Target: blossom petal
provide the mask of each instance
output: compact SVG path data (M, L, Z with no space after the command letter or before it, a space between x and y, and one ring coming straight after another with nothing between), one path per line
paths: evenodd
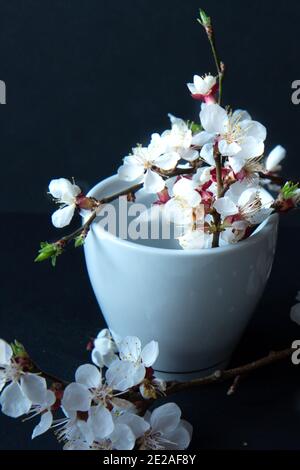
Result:
M187 178L182 177L184 178L181 178L174 184L173 189L173 195L182 199L185 200L188 193L195 192L194 188L194 184L192 180Z
M85 364L78 367L75 374L75 379L77 383L84 385L88 388L96 388L100 386L102 380L102 376L101 373L97 367L91 364Z
M145 175L144 182L144 188L146 192L151 194L160 192L161 191L165 188L165 183L162 177L156 173L149 169L148 169Z
M5 388L1 395L0 400L0 404L2 408L2 412L6 415L13 418L17 418L23 415L28 413L31 407L32 403L23 392L20 386L17 382L13 382Z
M74 441L68 441L64 444L63 449L63 450L70 451L85 451L90 450L90 445L87 443L79 439L78 439Z
M92 362L100 368L103 368L104 366L108 367L117 359L117 355L113 352L111 351L104 355L100 353L97 349L93 349L91 357L92 357Z
M260 141L264 142L266 139L267 135L267 131L265 127L260 123L256 121L248 120L244 120L239 123L239 124L242 129L243 129L247 136L250 136L256 139L256 141Z
M232 184L226 194L227 197L233 202L237 205L238 205L240 197L246 190L250 188L250 186L246 179L242 181L238 181Z
M261 141L257 141L253 136L249 136L244 138L242 143L241 144L241 150L234 157L252 158L261 156L264 152L264 143Z
M54 392L50 390L47 390L45 399L45 403L42 405L46 408L50 408L53 404L54 405L56 401L56 397Z
M167 450L184 450L188 448L190 444L191 439L191 435L187 428L182 424L180 423L178 427L173 431L164 435L164 438L166 441L163 447Z
M192 83L187 83L187 86L189 90L191 93L192 94L196 94L196 88L194 84Z
M135 446L136 438L133 432L130 427L125 424L117 423L113 432L109 437L112 442L113 445L113 449L118 450L132 450Z
M119 361L117 360L107 369L106 374L106 379L109 386L115 390L124 391L136 385L140 384L143 380L145 376L146 370L143 364L136 365L135 363L127 361Z
M237 243L239 241L245 236L246 230L249 225L250 224L245 221L240 220L242 221L237 221L232 223L232 225L221 232L220 237L223 242L227 244Z
M124 163L123 165L119 167L118 172L118 177L122 180L129 181L133 181L137 179L142 177L144 173L144 166L140 164L134 164Z
M63 395L62 404L63 408L69 411L80 411L84 412L89 410L91 403L91 394L88 389L84 385L77 383L70 383L66 388Z
M13 356L13 352L11 347L7 342L2 339L0 339L0 365L7 365L10 363L11 359Z
M89 413L89 417L87 423L91 428L94 434L95 440L99 439L100 440L105 438L111 434L114 429L114 425L111 413L102 405L101 405L91 407Z
M182 159L187 160L185 161L191 162L195 161L199 156L199 154L198 150L190 149L188 149L181 155ZM189 168L188 166L187 168Z
M100 331L97 336L97 340L99 338L109 338L111 337L110 330L107 328L105 328L101 330Z
M235 155L234 157L229 157L228 161L230 166L235 174L236 174L241 171L241 170L244 166L247 160L247 158L240 156Z
M76 423L79 430L81 434L80 438L85 440L84 441L89 445L91 445L94 441L95 438L93 430L90 423L86 421L78 418Z
M192 139L192 145L201 147L207 143L210 143L214 141L215 135L211 133L209 133L205 131L201 131L193 136Z
M235 155L239 152L241 151L241 147L236 142L232 142L228 144L226 140L221 140L218 145L219 150L222 155L230 157Z
M155 362L159 354L159 349L158 342L152 340L152 341L147 344L143 349L141 353L142 360L145 367L151 367Z
M81 190L77 185L73 184L68 180L64 178L58 178L60 179L55 179L50 182L49 187L49 193L55 198L61 201L62 202L68 203L69 200L74 198L78 195L80 194Z
M214 147L212 143L206 143L202 148L200 154L201 158L209 165L211 166L215 166L214 151Z
M179 407L174 403L168 403L155 409L152 413L150 420L150 424L153 431L158 431L164 434L174 431L177 427L180 421L181 415L181 411Z
M278 167L279 163L286 157L286 149L280 145L277 145L270 153L267 158L265 166L266 166L266 170L269 172L278 170L281 167Z
M35 374L27 373L21 377L21 387L23 392L27 397L33 404L41 404L45 402L46 398L47 389L47 385L46 380L42 377Z
M166 219L180 226L183 225L190 224L192 220L192 208L190 207L183 207L183 205L175 198L171 198L164 206L164 215Z
M71 221L74 215L75 209L75 204L71 204L73 205L68 205L60 209L59 209L52 214L52 224L57 228L62 228L70 224Z
M196 230L189 230L180 237L178 239L180 245L183 249L188 250L200 249L204 248L205 242L205 235L204 231Z
M119 351L121 360L124 360L133 362L137 362L139 359L141 355L141 342L138 337L132 336L128 336L123 339L119 345Z
M41 415L41 418L39 423L34 429L32 435L32 439L48 431L50 428L53 422L53 416L51 412L52 411L47 411L47 412Z
M240 122L246 120L252 120L251 116L246 110L238 109L236 110L235 110L232 116L232 118L235 123Z
M205 131L211 134L221 134L225 133L228 123L228 116L226 110L217 104L210 104L203 106L203 107L200 113L200 120L203 127Z
M126 424L131 429L134 434L136 439L140 437L145 434L145 432L149 430L150 426L150 425L144 418L137 415L129 412L126 412L122 414L117 418L118 424Z
M1 392L5 385L7 381L6 379L6 375L5 371L0 369L0 392Z
M205 166L205 167L199 167L196 173L193 177L193 181L197 184L203 185L211 179L211 169L213 168L209 167Z
M171 151L164 154L155 159L155 165L165 171L172 170L176 165L180 158L179 154L175 151Z
M226 217L232 215L238 214L239 211L238 208L230 198L225 196L216 200L213 206L220 215L225 218Z

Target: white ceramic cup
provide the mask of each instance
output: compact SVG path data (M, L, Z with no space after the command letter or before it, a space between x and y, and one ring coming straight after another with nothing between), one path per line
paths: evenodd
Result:
M152 339L158 341L160 350L159 358L154 366L157 376L170 380L185 380L202 376L226 367L235 348L262 294L271 270L276 246L278 219L278 215L273 215L262 224L250 238L237 244L213 249L189 250L159 248L121 239L103 229L97 221L93 224L85 244L85 257L91 283L98 302L108 326L114 335L124 337L128 335L138 336L144 345ZM129 185L119 180L117 176L113 176L98 184L89 192L89 196L100 198L123 189Z

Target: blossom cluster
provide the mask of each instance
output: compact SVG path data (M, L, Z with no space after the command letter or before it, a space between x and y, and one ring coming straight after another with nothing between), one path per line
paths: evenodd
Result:
M286 150L279 144L265 157L266 128L260 123L254 120L247 111L226 109L217 104L218 85L217 78L209 74L203 77L195 75L193 82L187 84L193 98L202 101L198 123L186 121L169 114L171 124L170 129L152 135L148 146L137 145L125 158L118 171L119 178L130 183L129 189L138 185L139 189L154 196L154 206L158 206L161 216L181 229L178 239L179 245L184 249L210 248L238 242L251 235L255 228L265 220L275 211L285 211L296 206L300 199L298 186L293 187L289 186L290 192L282 193L279 186L273 184L273 179L281 168L281 163L286 155ZM85 216L87 210L95 210L95 201L85 197L77 185L63 178L50 181L49 192L61 206L52 216L53 224L57 227L63 227L70 223L76 208ZM217 232L217 246L213 241ZM274 197L274 191L280 194ZM61 245L54 249L61 249Z
M265 220L274 210L274 199L264 184L267 178L261 179L260 174L268 175L278 171L280 163L287 153L283 147L278 146L264 159L264 144L266 137L266 128L258 122L253 120L246 111L238 110L234 112L223 108L214 101L207 84L215 84L213 77L207 76L199 82L200 77L195 76L194 85L188 84L197 97L201 96L205 98L200 111L200 125L194 126L181 119L170 116L172 128L160 134L153 134L148 147L135 147L131 156L126 156L118 174L121 179L132 182L143 181L144 190L149 193L164 194L164 201L159 200L163 214L175 223L183 227L183 234L178 240L183 249L211 248L214 231L220 231L220 245L237 242L246 237L251 230ZM203 225L197 224L197 215L199 207L203 207L205 215L203 232ZM172 176L179 167L182 171L180 176ZM218 169L222 187L218 186ZM218 228L215 222L216 213L219 218ZM216 169L218 160L221 168ZM209 93L210 99L205 100Z
M74 382L67 384L52 382L49 388L46 380L42 372L38 372L22 346L11 345L0 339L0 402L2 413L15 419L24 415L26 420L39 416L39 423L33 428L32 439L53 428L59 441L63 443L63 450L128 450L137 449L141 450L186 449L189 445L192 434L192 426L181 418L181 411L175 403L166 403L150 412L148 408L152 400L165 394L166 386L165 382L155 378L152 366L156 360L159 352L157 342L152 341L142 348L139 338L130 336L118 341L114 341L108 329L101 331L94 341L91 355L92 363L80 365L76 370Z

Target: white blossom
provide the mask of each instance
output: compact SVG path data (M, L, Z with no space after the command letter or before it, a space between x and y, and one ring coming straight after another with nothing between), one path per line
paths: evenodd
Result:
M210 93L213 87L215 87L216 83L216 77L213 76L209 74L208 74L203 77L202 77L198 75L194 75L193 79L193 83L187 83L187 87L188 87L192 95L206 95Z
M94 435L90 426L87 422L86 419L82 419L79 414L75 411L70 411L62 408L65 418L60 419L53 421L53 427L57 428L55 432L59 441L63 441L65 443L64 450L88 450L92 444L94 440Z
M148 147L136 147L132 149L132 155L126 156L123 161L123 165L119 168L118 173L119 178L126 181L132 181L143 182L144 189L148 193L157 193L162 191L165 186L165 181L161 175L154 169L157 168L167 172L173 170L181 158L191 163L199 157L199 153L197 149L192 148L192 132L185 121L170 114L171 129L164 131L161 135L157 133L152 134L150 143Z
M53 391L47 389L47 383L45 379L37 375L26 374L23 377L22 389L31 401L32 405L29 411L30 416L26 419L30 419L39 415L40 415L40 422L35 427L32 434L32 439L48 431L52 425L53 421L53 416L51 408L56 402L56 397Z
M200 249L204 248L205 240L205 235L203 230L196 230L188 229L183 235L178 238L179 243L183 249L187 250L191 250Z
M248 159L260 156L264 153L264 142L266 138L266 130L264 126L258 122L252 120L249 114L244 111L238 110L231 114L217 104L208 104L203 106L200 115L200 120L204 130L194 137L194 141L198 140L204 147L201 152L204 155L213 157L214 147L217 143L218 149L222 156L228 157L229 163L235 173L239 172L243 167Z
M156 360L159 353L158 344L155 340L148 343L142 350L140 338L132 336L127 336L119 345L119 349L120 359L114 362L108 369L106 373L106 379L109 386L115 390L124 391L132 387L141 383L145 377L146 369L152 366Z
M21 366L17 363L13 357L13 352L11 347L8 343L1 339L0 340L0 391L2 391L0 398L0 404L3 413L13 418L16 418L28 413L32 405L31 401L25 392L24 387L27 392L30 388L28 383L32 382L33 374L27 374L29 378L24 381L23 379L25 375L22 370ZM10 384L5 387L8 382Z
M163 178L156 172L152 170L152 166L156 166L156 161L157 157L155 152L146 147L137 147L133 149L133 154L126 157L125 156L123 165L119 168L118 173L119 178L126 181L136 181L143 182L145 191L149 193L156 193L161 191L164 189L165 185ZM171 169L177 164L177 159L174 166L173 164L173 155L171 155L168 164L164 165Z
M105 439L101 440L96 443L94 447L101 450L132 450L135 446L136 440L143 436L149 429L149 423L143 418L135 414L126 412L126 413L114 415L114 429L112 433Z
M55 227L60 228L64 227L70 223L73 217L76 207L76 200L77 196L81 193L81 189L77 185L73 184L68 180L63 178L52 180L49 185L49 192L55 199L57 203L61 205L59 209L52 214L52 222Z
M200 194L196 190L194 181L186 178L180 178L174 185L172 189L172 198L164 205L165 214L170 220L177 224L182 225L190 224L192 222L193 214L193 210L198 207L201 202L201 198Z
M247 221L250 225L255 225L260 223L269 216L272 212L271 206L274 200L268 192L262 188L258 187L249 187L248 182L237 182L232 184L225 196L216 200L213 206L222 217L224 219L230 216L238 216L243 220Z
M140 446L140 450L184 450L189 446L192 435L192 426L181 418L181 409L174 403L168 403L157 408L151 413L146 414L145 419L149 422L150 428L141 439Z
M104 329L99 332L97 337L94 341L94 347L92 351L92 360L94 364L101 368L104 366L108 366L117 358L116 353L118 350L117 345L111 335L110 331L108 329Z

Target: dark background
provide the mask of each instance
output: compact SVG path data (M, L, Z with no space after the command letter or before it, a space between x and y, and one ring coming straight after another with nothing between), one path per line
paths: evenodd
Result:
M200 5L214 18L221 57L228 67L224 93L225 104L248 109L253 116L267 126L269 133L267 151L279 142L288 149L289 158L285 165L285 174L296 178L300 171L298 151L300 107L291 103L291 83L300 78L298 26L300 22L300 3L296 1L226 1L134 0L107 2L99 0L0 0L0 78L7 84L7 105L0 107L1 199L0 256L1 260L0 335L10 341L17 338L27 346L31 355L46 369L71 380L76 367L89 359L84 345L103 325L85 270L80 250L66 253L54 272L49 264L34 265L32 261L40 240L57 236L47 214L52 208L45 194L50 178L74 176L84 189L115 172L122 158L136 142L146 142L151 133L168 127L167 112L186 118L197 118L199 105L191 99L185 85L195 73L215 72L205 35L194 19ZM175 399L195 429L193 449L300 449L300 390L299 369L286 363L260 372L242 382L236 396L226 397L229 384L179 394ZM240 364L267 354L269 350L288 347L300 335L299 330L289 319L289 309L300 286L298 272L300 253L297 248L299 215L288 217L281 228L274 269L263 298L233 360L233 364ZM30 433L35 423L22 423L0 415L0 449L51 449L60 448L51 434L30 442Z
M244 0L187 0L115 0L111 2L100 0L0 0L0 79L5 81L7 86L7 105L1 107L0 141L1 145L1 188L0 211L47 212L50 206L45 194L49 180L55 177L74 177L86 189L116 171L122 159L137 142L146 142L153 131L160 131L168 127L167 112L186 118L198 118L199 104L191 99L185 84L192 79L193 74L215 73L207 40L203 31L195 20L200 5L213 17L221 57L227 65L227 75L224 87L224 103L248 109L253 116L268 127L267 151L279 142L289 150L289 160L285 166L287 176L300 174L300 159L298 153L300 107L291 103L291 82L300 78L299 41L300 5L298 1Z

